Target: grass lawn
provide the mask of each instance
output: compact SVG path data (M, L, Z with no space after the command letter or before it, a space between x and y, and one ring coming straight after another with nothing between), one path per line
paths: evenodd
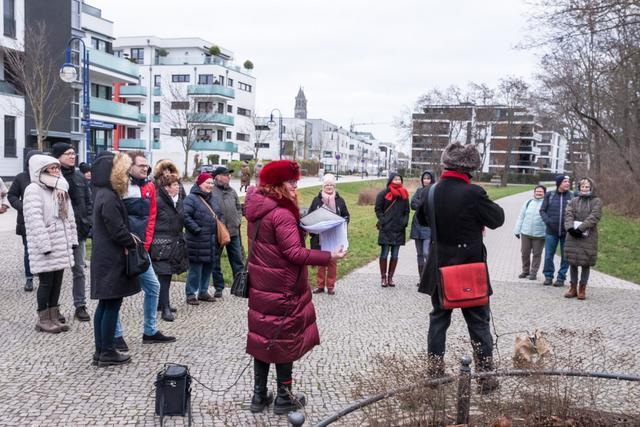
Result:
M602 272L640 284L640 251L638 251L640 239L640 219L636 219L617 214L609 209L605 208L603 217L598 227L599 237L598 258L595 269Z

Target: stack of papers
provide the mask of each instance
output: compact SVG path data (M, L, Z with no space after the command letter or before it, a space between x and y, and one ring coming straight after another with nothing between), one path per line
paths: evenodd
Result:
M301 227L310 233L319 234L321 249L327 251L334 251L341 247L346 251L348 247L347 224L345 219L325 207L321 207L304 216L300 219Z

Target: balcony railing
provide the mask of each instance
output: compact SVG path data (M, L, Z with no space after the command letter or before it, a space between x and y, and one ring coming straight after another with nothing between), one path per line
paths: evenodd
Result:
M161 116L158 114L154 114L152 117L152 122L157 123L161 122Z
M235 96L234 89L232 88L217 84L204 84L200 85L188 85L188 95L213 96L220 96L229 98L233 99Z
M146 141L147 140L141 139L132 139L129 138L125 139L120 139L119 144L119 148L122 149L138 149L143 150L147 148Z
M94 49L89 49L89 60L90 64L115 72L121 73L134 78L138 78L139 74L139 66L125 59Z
M153 90L153 96L161 96L162 94L161 87L154 87Z
M160 141L153 141L152 144L152 149L159 150L161 147Z
M197 151L215 151L234 152L238 152L238 148L237 144L232 142L226 141L214 141L202 140L198 140L192 145L192 150Z
M139 112L138 107L122 103L119 103L100 98L91 97L90 102L91 113L100 114L113 117L137 121L140 122L146 122L146 115Z
M211 113L188 113L188 121L192 123L207 123L218 124L226 126L234 126L234 117L223 114Z
M147 93L147 91L146 87L137 85L130 85L126 86L121 86L120 89L120 96L126 97L131 96L141 96L146 97Z
M251 74L251 70L244 69L244 68L234 64L230 61L217 57L200 55L202 56L173 56L157 57L155 60L155 65L211 65L209 64L219 65L229 69L247 74Z

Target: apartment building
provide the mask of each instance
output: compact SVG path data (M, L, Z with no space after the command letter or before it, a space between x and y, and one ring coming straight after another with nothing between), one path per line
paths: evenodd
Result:
M564 173L566 167L567 147L567 142L566 138L556 131L544 130L540 131L541 139L537 146L540 148L540 153L538 156L538 170L542 173Z
M21 172L23 168L23 156L25 144L25 128L24 117L25 105L24 98L17 93L15 82L11 81L10 71L5 69L6 65L2 50L0 50L0 118L1 122L0 127L0 176L9 177ZM4 49L8 49L24 53L24 0L3 0L1 5L3 18L0 33L0 45Z
M538 172L537 156L541 154L538 144L541 140L541 127L534 117L523 107L511 107L499 105L478 106L468 103L458 105L431 105L425 106L422 113L413 114L412 152L412 166L422 169L439 169L442 151L450 142L475 143L483 155L482 171L486 173L496 173L504 169L510 144L511 146L511 160L509 168L512 173L531 174Z
M150 151L153 158L169 158L182 168L185 163L185 145L189 144L191 148L187 165L190 173L195 155L215 163L223 164L240 158L240 153L252 153L251 137L254 126L253 117L255 105L256 80L248 70L235 64L233 52L218 46L219 53L212 54L213 43L199 38L163 38L152 36L118 37L113 44L114 54L139 66L139 82L119 85L114 89L117 96L139 109L139 113L146 116L145 126L124 129L124 138L118 142L119 149L141 149Z

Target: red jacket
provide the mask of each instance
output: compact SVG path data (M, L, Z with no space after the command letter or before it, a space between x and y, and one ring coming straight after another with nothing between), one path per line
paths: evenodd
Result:
M269 363L288 363L299 359L312 348L320 343L315 312L307 277L307 265L329 265L331 252L305 249L302 233L292 212L278 205L276 201L256 192L252 187L246 198L245 209L248 226L249 245L251 245L257 220L262 218L258 235L249 262L250 289L249 296L247 352L257 359Z

